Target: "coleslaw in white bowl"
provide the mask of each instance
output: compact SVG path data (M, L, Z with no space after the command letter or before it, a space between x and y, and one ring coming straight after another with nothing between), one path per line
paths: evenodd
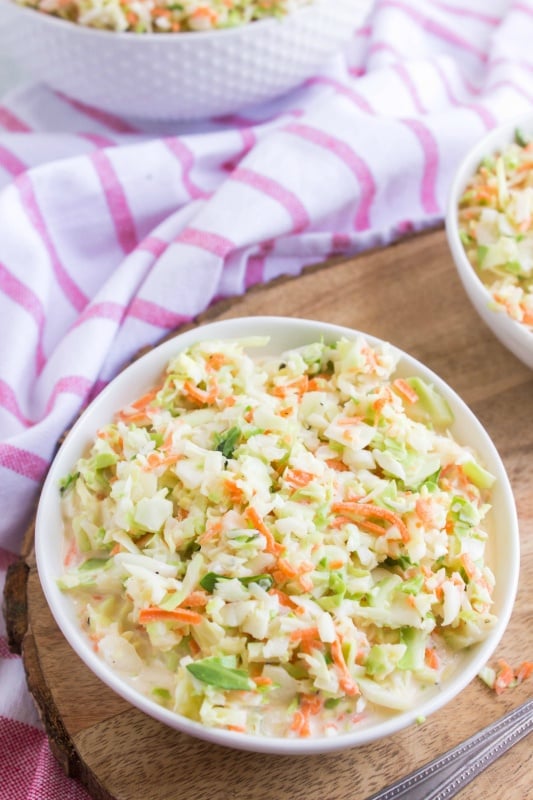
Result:
M169 0L86 0L14 0L21 5L84 26L113 31L129 31L135 34L193 32L236 27L271 18L281 18L303 6L311 4L315 0L185 0L179 3Z
M230 27L159 33L150 31L141 33L119 29L105 29L79 24L17 4L14 0L0 0L0 47L29 78L41 81L77 101L139 123L199 119L235 113L248 106L272 100L299 85L334 58L369 14L373 0L316 0L300 7L291 5L287 14L279 18L272 17ZM108 13L115 4L103 3Z
M533 162L531 158L533 134L533 117L529 113L515 118L489 132L470 149L459 166L451 187L446 214L446 230L448 242L461 282L474 308L501 343L528 367L533 368L533 222Z
M82 416L67 437L50 470L39 505L36 527L37 563L45 594L61 630L87 665L114 690L153 717L192 735L237 748L276 753L315 753L362 744L395 731L451 700L482 668L500 639L512 609L518 574L518 533L512 494L501 462L486 432L458 397L429 370L388 344L348 329L306 320L258 317L213 323L184 333L152 351L119 375Z

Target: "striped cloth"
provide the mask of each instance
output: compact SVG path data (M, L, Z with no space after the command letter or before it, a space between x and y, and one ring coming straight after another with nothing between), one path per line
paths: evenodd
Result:
M152 344L220 298L241 294L254 284L282 274L298 274L304 265L386 244L406 233L442 220L451 174L467 148L491 127L533 107L533 3L529 0L378 0L366 25L355 32L347 50L294 92L273 103L232 116L146 131L38 85L26 86L6 98L0 108L0 323L2 327L0 369L0 582L16 552L59 436L72 420L140 347ZM8 652L4 623L0 619L0 794L3 800L84 798L85 790L59 773L24 687L22 664Z

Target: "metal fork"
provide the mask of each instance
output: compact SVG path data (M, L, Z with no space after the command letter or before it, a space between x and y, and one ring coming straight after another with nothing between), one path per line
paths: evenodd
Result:
M411 800L446 800L454 796L488 766L531 731L533 727L533 699L530 699L446 753L371 796L366 800L400 800L404 798Z

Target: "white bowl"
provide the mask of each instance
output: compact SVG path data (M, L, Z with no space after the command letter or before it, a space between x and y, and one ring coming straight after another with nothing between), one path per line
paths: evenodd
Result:
M502 310L495 309L489 290L482 282L467 257L459 235L458 214L458 203L469 180L476 171L484 157L493 153L513 141L515 132L518 128L533 135L533 116L529 113L498 127L485 136L470 149L460 164L453 181L449 197L445 223L448 242L459 276L471 302L480 316L504 346L526 365L533 369L533 333Z
M127 118L157 120L187 120L232 113L246 106L269 100L293 88L317 71L353 34L354 29L363 23L373 0L316 0L313 5L302 7L281 20L269 19L235 28L203 32L152 34L121 33L84 27L17 4L11 0L0 0L0 48L8 53L15 64L20 64L26 74L82 102Z
M503 464L486 431L461 399L437 376L413 358L400 352L399 376L417 375L432 383L447 400L455 415L452 432L459 441L471 445L487 468L496 478L493 500L492 544L486 558L496 577L494 608L498 621L485 640L464 652L459 659L458 668L437 687L428 689L423 701L416 708L357 726L351 732L333 737L294 739L258 737L207 727L165 709L127 684L96 654L90 641L81 630L70 597L58 588L56 581L63 572L63 535L58 484L92 441L98 428L110 421L114 413L154 384L173 355L195 342L211 338L234 338L268 334L271 338L267 352L274 354L318 340L334 341L343 336L352 339L358 335L355 330L309 320L278 317L236 318L213 323L183 333L157 347L130 366L106 387L79 419L66 438L51 467L44 485L37 513L35 538L38 570L45 595L56 621L69 643L89 668L105 683L130 703L168 726L202 739L239 749L278 754L314 754L361 745L391 734L435 711L454 698L472 680L494 651L508 623L516 593L519 568L519 535L513 496ZM379 339L366 335L369 344L380 345Z

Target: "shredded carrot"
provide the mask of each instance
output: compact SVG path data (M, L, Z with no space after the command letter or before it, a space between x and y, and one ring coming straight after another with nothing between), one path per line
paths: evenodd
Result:
M498 669L494 683L494 691L499 695L512 684L515 678L514 672L512 668L503 658L498 661Z
M78 550L76 540L72 539L70 543L64 558L64 566L71 566L75 560L78 554Z
M286 559L282 558L278 558L277 563L277 567L279 571L285 579L289 579L294 578L299 574L297 568L293 567Z
M202 545L214 538L222 531L223 525L221 520L217 520L217 521L211 524L198 538L198 543Z
M245 733L247 729L243 726L236 725L232 724L228 724L230 725L227 725L227 730L241 733Z
M295 488L301 488L307 486L312 480L316 478L316 475L299 469L287 469L284 474L284 480L291 486Z
M345 471L349 471L350 467L344 463L341 459L327 459L325 463L326 463L328 467L335 470L340 472Z
M304 708L300 708L295 711L292 723L291 724L291 730L298 734L299 736L304 737L310 736L309 712Z
M174 464L182 457L178 454L172 454L164 455L157 451L152 451L146 458L146 463L142 470L149 471L156 469L161 466L169 466Z
M341 559L330 561L328 567L331 570L335 570L340 569L344 566L345 562Z
M138 410L144 409L154 400L161 388L161 385L153 388L140 397L130 405L134 408Z
M209 391L201 389L189 381L188 380L183 383L183 391L189 398L198 403L204 405L211 405L217 397L218 393L218 388L216 383L213 383Z
M191 636L188 641L189 649L192 656L195 656L200 654L201 650L200 646L192 636Z
M498 191L496 186L492 186L487 184L487 185L481 187L476 191L475 195L478 201L489 201L493 200Z
M415 509L416 513L422 522L427 526L432 526L435 522L435 517L433 504L433 500L430 498L418 498L415 505Z
M379 416L381 412L385 405L391 401L392 395L391 390L387 387L385 387L380 396L375 400L373 404L373 408L377 415Z
M191 19L207 19L211 24L214 27L218 19L218 15L214 10L209 8L206 6L201 6L192 11L190 15Z
M307 575L300 573L298 576L298 583L304 592L310 592L314 589L314 584L311 578Z
M533 673L533 661L523 661L520 665L515 672L515 676L518 682L520 683L529 678Z
M323 704L322 700L318 695L312 694L307 694L302 696L302 704L306 706L312 714L316 714L320 712L322 708Z
M292 414L293 408L290 406L286 406L288 407L283 408L278 411L278 415L284 418L289 416Z
M276 567L272 572L272 576L277 584L282 584L289 580L296 578L303 591L311 591L314 585L312 580L305 574L314 570L315 566L312 562L303 561L296 566L292 565L285 558L277 558Z
M406 526L399 515L385 508L372 504L346 501L332 504L332 511L344 514L351 514L362 517L375 517L389 522L397 527L404 542L408 542L410 537ZM381 533L384 533L386 529L382 529Z
M276 542L272 534L256 510L253 506L249 506L246 510L245 515L250 522L266 539L266 551L273 554L278 554L282 551L282 546Z
M261 675L254 677L253 680L257 686L269 686L273 684L273 682L271 678L267 676L264 676Z
M475 564L469 554L465 552L461 554L460 559L466 574L469 579L475 578L478 574L478 570Z
M174 516L174 518L178 521L182 521L188 517L189 516L189 512L188 510L181 507L180 507L175 511Z
M155 398L162 387L157 385L133 402L125 409L120 410L117 415L120 420L138 424L145 423L149 421L147 410L152 402Z
M145 410L130 413L124 410L120 410L116 415L119 420L122 421L139 425L149 423L150 419L147 414Z
M366 519L357 521L358 526L364 528L364 529L377 535L382 535L385 533L385 529L379 524ZM341 528L348 524L353 524L353 520L345 516L340 515L334 518L330 524L333 529Z
M312 695L306 694L301 697L300 706L295 712L291 726L291 730L295 731L299 736L306 737L311 734L310 725L310 716L318 714L322 708L322 700L316 695Z
M496 694L501 695L506 689L518 685L529 678L533 675L533 661L524 661L517 667L513 669L509 663L504 659L499 659L497 663L496 675L492 687Z
M179 608L172 610L163 609L156 607L148 607L141 610L139 614L139 623L144 624L160 621L175 621L180 623L196 625L203 621L203 617L199 614L191 610Z
M435 648L425 648L425 664L431 669L437 670L439 667L439 661Z
M301 628L293 630L290 634L290 638L292 641L313 640L320 640L320 637L318 629L315 625L307 628Z
M294 602L290 596L278 588L272 587L267 592L272 595L277 597L279 602L283 606L285 606L296 610L302 608L298 604Z
M160 445L160 450L165 453L172 449L173 445L173 434L171 431L165 438L161 446Z
M331 528L336 529L341 528L348 524L352 523L353 521L347 517L343 515L336 516L331 522L330 525Z
M309 379L307 375L303 375L297 379L287 384L283 385L274 386L271 392L274 396L283 398L292 393L296 393L300 395L308 391Z
M318 373L308 380L308 384L307 391L311 392L316 391L327 390L329 387L330 375L325 373Z
M331 645L331 655L340 675L339 676L339 684L345 693L350 696L354 696L360 694L360 691L356 683L352 677L347 666L342 649L341 641L338 636L337 636Z
M299 648L301 652L307 654L311 654L315 651L325 652L325 646L323 642L319 639L305 639L300 642Z
M278 586L282 586L289 581L297 578L298 576L294 570L294 574L289 574L283 570L275 568L270 570L272 577L274 581Z
M345 416L347 417L342 417L336 420L336 424L343 427L347 426L345 427L357 425L364 419L360 416Z
M199 590L195 590L188 595L182 602L179 606L190 607L204 607L207 603L209 599L207 593L203 591Z
M463 488L467 488L469 481L461 465L452 463L447 463L441 470L439 477L439 482L443 481L443 485L446 489L450 485L450 481L457 481Z
M359 527L363 527L366 531L371 532L377 535L381 535L385 532L384 528L380 525L369 520L364 519L358 522Z
M455 527L453 520L449 519L448 519L445 524L445 530L447 534L452 535L453 535Z
M229 362L225 354L218 352L210 355L207 361L206 365L207 371L217 371L225 364Z
M533 168L533 161L529 161L527 160L522 162L516 167L516 171L519 172L528 172L532 170Z
M244 498L244 493L241 487L239 487L235 481L227 478L224 482L224 486L232 502L236 504L242 503Z

